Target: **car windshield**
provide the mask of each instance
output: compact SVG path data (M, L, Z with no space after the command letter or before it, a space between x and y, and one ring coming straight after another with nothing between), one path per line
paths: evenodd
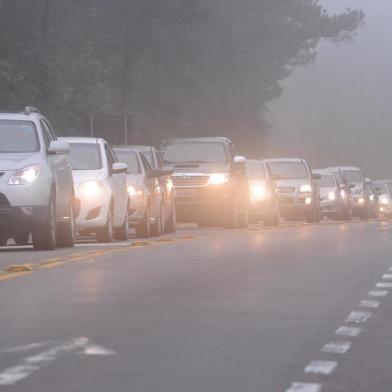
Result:
M100 149L98 144L82 143L70 143L70 152L68 156L68 160L73 170L98 170L102 168L102 162Z
M165 163L170 164L193 163L214 163L227 164L227 157L224 144L216 142L206 143L208 142L184 142L182 143L175 143L167 145L162 149L162 155Z
M327 175L323 174L322 173L321 178L319 181L319 185L322 189L323 187L328 188L334 187L336 186L334 178L332 175Z
M247 161L246 165L246 169L247 175L249 179L265 179L265 171L264 167L262 163L257 161Z
M277 176L278 179L309 179L309 174L305 165L303 162L269 162L268 165L272 176Z
M39 151L40 145L36 128L33 122L27 121L5 120L0 120L0 153L30 153Z
M125 150L115 150L115 152L120 162L126 163L128 166L128 172L132 174L140 174L141 170L137 156L137 153L133 151Z
M348 183L362 183L363 181L361 173L359 170L344 170L344 175Z

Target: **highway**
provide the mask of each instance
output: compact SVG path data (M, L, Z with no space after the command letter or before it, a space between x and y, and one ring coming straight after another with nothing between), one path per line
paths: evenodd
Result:
M0 391L25 392L271 392L279 391L300 392L382 392L390 391L392 302L390 290L392 285L392 223L384 220L366 222L305 224L284 224L274 229L251 224L248 229L228 230L181 225L177 233L160 239L138 240L101 246L85 239L72 249L61 249L51 252L35 252L28 248L9 247L0 249Z

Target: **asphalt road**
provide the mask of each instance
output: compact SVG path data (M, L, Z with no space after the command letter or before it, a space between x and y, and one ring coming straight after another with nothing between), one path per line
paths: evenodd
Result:
M296 225L270 229L253 226L248 230L227 231L216 229L183 228L168 238L100 246L85 241L74 249L51 252L34 252L30 249L11 248L0 251L0 381L0 391L41 392L269 392L277 391L314 392L322 391L373 392L390 391L392 383L392 291L392 224L386 220L345 224Z

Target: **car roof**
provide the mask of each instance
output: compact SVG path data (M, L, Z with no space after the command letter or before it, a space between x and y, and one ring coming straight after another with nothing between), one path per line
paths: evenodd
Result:
M291 163L289 162L295 163L302 162L306 162L306 160L301 158L272 158L270 159L264 159L263 161L267 163L280 162L286 162Z
M34 112L29 114L25 114L24 112L0 112L0 120L9 120L24 121L28 121L37 120L41 118L43 118L43 116L39 113Z
M313 173L325 175L335 176L337 174L333 172L325 169L316 169L311 171L313 172Z
M337 170L360 170L360 168L359 167L351 166L337 166L333 167L328 167L323 170L334 170L332 171Z
M96 144L103 143L106 141L105 140L101 138L87 137L61 137L58 139L71 143L91 144Z
M218 142L231 143L231 140L226 137L185 137L183 138L170 138L166 139L162 142L163 146L164 144L180 142Z

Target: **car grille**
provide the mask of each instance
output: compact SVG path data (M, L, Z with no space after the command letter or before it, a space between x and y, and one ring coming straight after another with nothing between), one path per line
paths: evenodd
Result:
M295 192L296 187L278 187L278 193L291 193Z
M0 193L0 208L6 208L10 207L10 204L8 200L4 194Z
M206 185L209 179L208 175L185 175L181 176L174 176L172 177L174 186L201 186Z

